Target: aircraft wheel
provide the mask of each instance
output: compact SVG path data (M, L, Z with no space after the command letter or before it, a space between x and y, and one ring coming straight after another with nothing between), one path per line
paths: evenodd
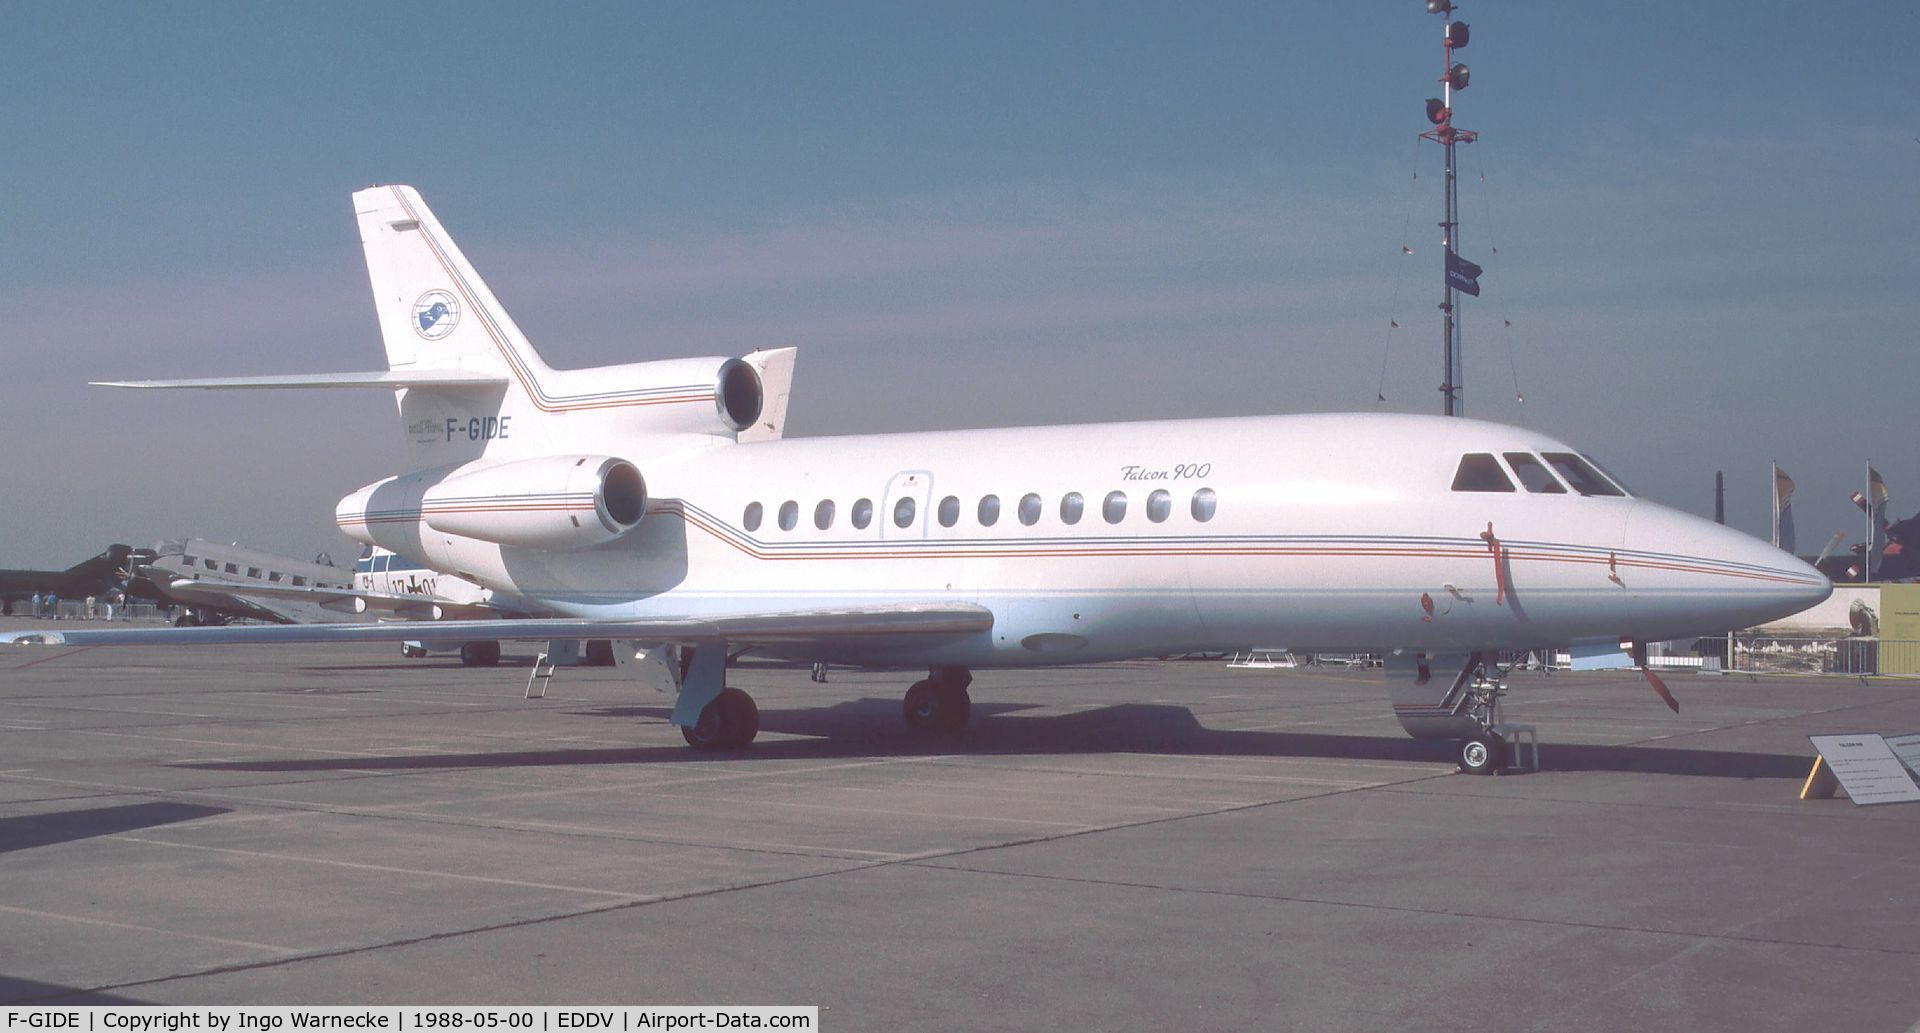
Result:
M584 654L585 666L600 667L606 667L617 666L612 642L608 640L589 640L585 642Z
M182 608L172 621L175 627L188 627L197 626L199 622L197 615L192 609Z
M417 659L428 656L428 650L422 645L410 642L404 642L401 648L401 653L404 658Z
M963 727L970 717L970 698L965 686L938 682L929 679L917 682L909 688L903 701L903 716L911 729L923 731L950 732Z
M757 706L750 695L739 689L728 687L703 709L695 725L681 727L683 738L693 748L707 752L742 749L749 745L757 735L759 720Z
M1506 743L1501 738L1491 735L1480 735L1461 741L1458 754L1459 769L1464 773L1479 775L1491 775L1505 768L1507 759Z
M461 648L461 662L467 666L496 666L499 662L502 655L498 641L475 641L464 643Z

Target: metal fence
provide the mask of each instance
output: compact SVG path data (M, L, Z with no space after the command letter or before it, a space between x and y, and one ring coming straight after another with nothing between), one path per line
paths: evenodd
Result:
M1874 637L1806 636L1775 635L1744 632L1731 636L1731 669L1742 673L1920 676L1920 641L1883 639Z

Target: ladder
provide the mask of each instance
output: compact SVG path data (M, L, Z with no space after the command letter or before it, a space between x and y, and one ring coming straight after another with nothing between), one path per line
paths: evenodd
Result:
M545 699L549 682L555 673L558 665L551 661L549 652L542 652L537 656L531 672L524 696L525 699ZM534 691L537 683L538 691Z

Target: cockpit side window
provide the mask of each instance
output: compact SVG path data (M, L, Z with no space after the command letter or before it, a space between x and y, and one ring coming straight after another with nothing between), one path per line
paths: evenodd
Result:
M1515 488L1493 455L1489 453L1471 453L1463 456L1452 485L1452 490L1463 492L1514 492Z
M1538 458L1527 452L1505 452L1504 457L1521 483L1529 493L1565 494L1566 490Z
M1586 459L1573 453L1549 452L1544 454L1545 458L1578 493L1584 496L1623 496L1627 494Z

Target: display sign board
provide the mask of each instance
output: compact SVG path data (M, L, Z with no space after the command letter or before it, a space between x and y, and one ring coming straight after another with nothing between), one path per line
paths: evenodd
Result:
M1808 737L1827 768L1857 806L1904 802L1920 802L1920 785L1882 735L1870 733L1845 735L1818 735Z
M1917 779L1920 779L1920 732L1905 735L1885 737L1885 741L1893 752Z

